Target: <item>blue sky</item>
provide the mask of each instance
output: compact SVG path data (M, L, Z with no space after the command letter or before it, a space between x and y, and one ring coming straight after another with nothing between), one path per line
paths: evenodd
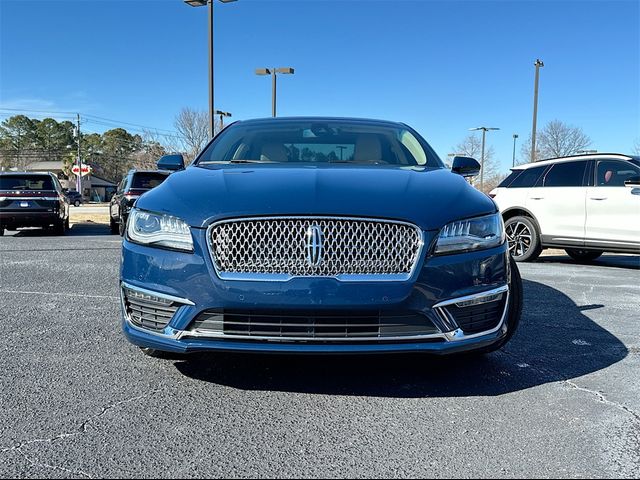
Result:
M216 107L233 113L234 120L270 116L271 100L270 79L253 74L256 67L293 66L296 75L280 77L278 85L278 115L323 115L370 117L404 121L418 130L444 158L472 127L483 125L502 128L488 136L505 171L511 163L513 132L524 141L531 131L534 62L537 57L544 61L540 79L539 126L555 118L584 129L598 151L629 152L640 135L640 1L384 1L240 0L232 4L215 4ZM173 130L173 118L184 106L206 110L208 98L206 8L191 8L179 0L78 0L72 1L0 0L0 107L85 113L145 126ZM93 121L82 125L88 131L103 131L111 126Z

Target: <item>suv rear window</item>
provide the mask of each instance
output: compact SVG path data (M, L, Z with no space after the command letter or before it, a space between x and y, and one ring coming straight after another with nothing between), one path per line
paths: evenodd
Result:
M575 162L564 162L554 164L545 176L544 183L544 187L575 187L582 186L583 184L584 173L587 163L586 161L579 161Z
M544 165L543 166L535 167L522 170L522 173L513 180L509 186L509 188L522 188L533 187L536 183L548 166Z
M508 187L515 178L522 173L523 170L513 170L498 186L498 188L503 187Z
M5 176L0 176L0 190L19 190L50 191L55 190L55 188L51 177L47 175L7 175Z
M135 189L151 189L161 184L167 177L167 175L159 173L149 172L140 172L133 175L132 183L130 188Z

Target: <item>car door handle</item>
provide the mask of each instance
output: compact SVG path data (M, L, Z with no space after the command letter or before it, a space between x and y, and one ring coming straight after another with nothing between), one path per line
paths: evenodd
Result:
M543 197L530 197L532 201L533 200L541 200L545 198Z
M634 188L631 190L631 194L634 195L640 195L640 188Z
M609 197L590 197L591 200L605 200Z

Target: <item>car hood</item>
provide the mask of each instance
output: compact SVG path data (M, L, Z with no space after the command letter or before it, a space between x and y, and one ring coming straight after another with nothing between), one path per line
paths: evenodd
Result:
M443 169L429 169L418 167L359 166L345 165L315 166L259 165L238 165L207 167L191 167L173 174L164 182L138 199L136 206L141 209L169 214L181 218L194 227L204 227L216 220L236 217L282 215L315 215L369 217L401 220L413 223L426 230L437 230L450 221L496 212L496 206L490 198L469 185L462 177Z

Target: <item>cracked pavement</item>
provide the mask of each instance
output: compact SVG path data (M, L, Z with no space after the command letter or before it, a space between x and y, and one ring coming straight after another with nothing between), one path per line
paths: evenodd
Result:
M76 225L64 239L33 232L0 237L0 309L4 328L0 343L3 367L0 379L0 476L37 478L224 477L640 477L640 405L638 311L640 307L640 256L606 255L592 265L577 265L564 256L544 256L534 264L521 264L525 299L521 328L505 350L480 358L433 358L420 356L304 357L211 354L165 360L146 357L120 334L117 288L120 237L106 235L106 229Z

